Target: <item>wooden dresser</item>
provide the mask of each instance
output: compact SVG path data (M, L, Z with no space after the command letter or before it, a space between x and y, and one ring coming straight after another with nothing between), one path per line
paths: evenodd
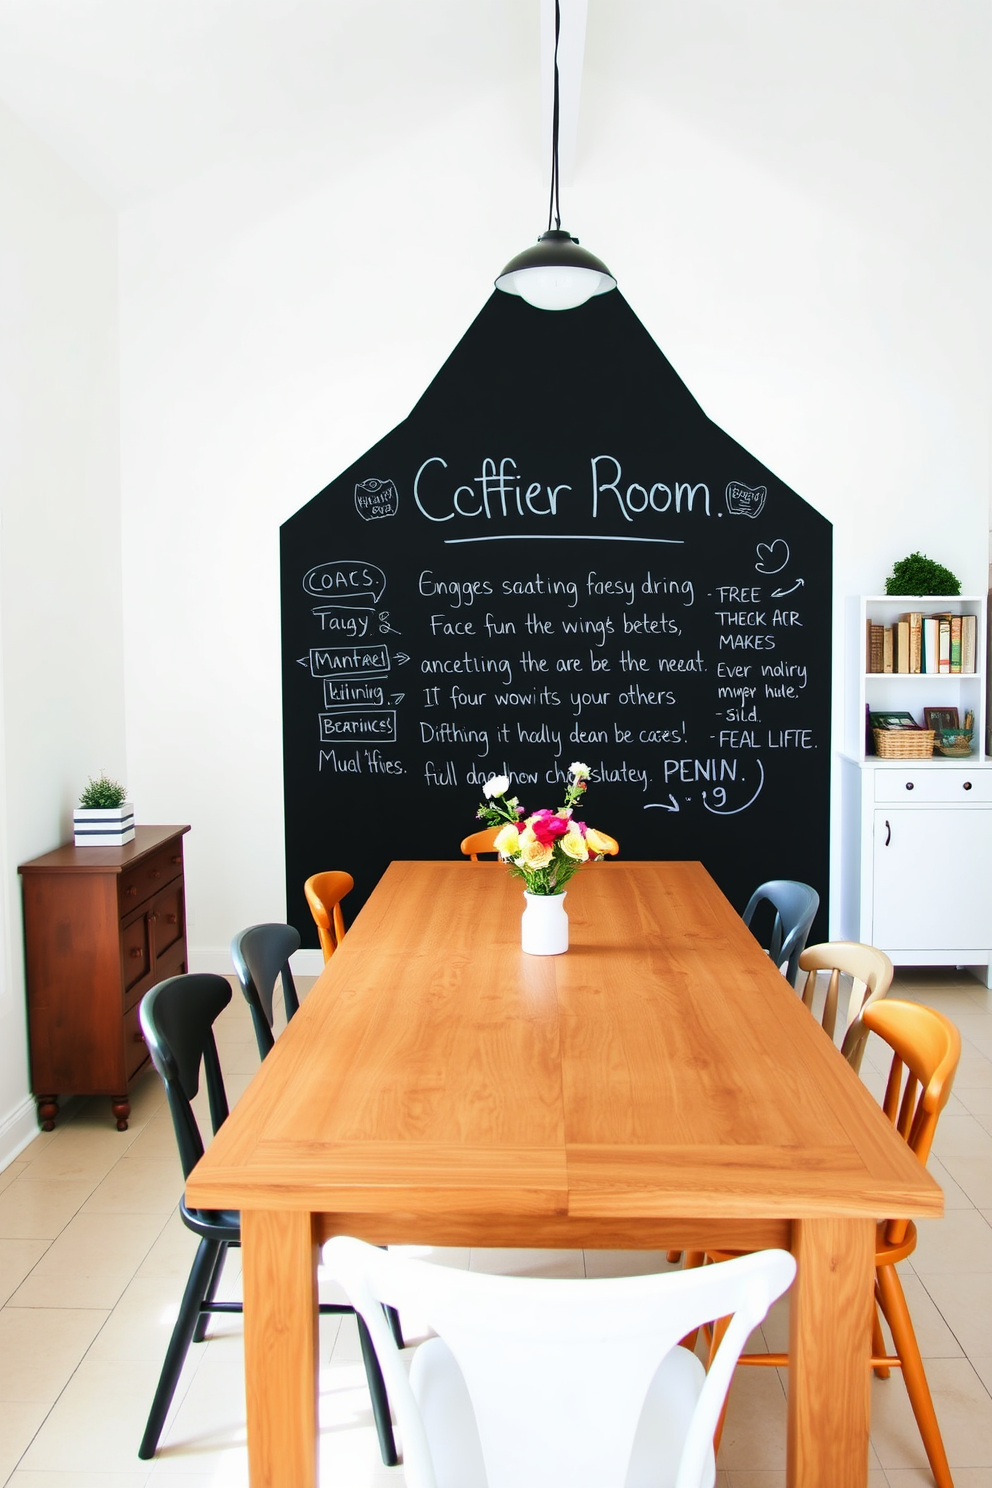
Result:
M149 1058L140 1030L138 1012L142 995L160 980L187 970L182 836L189 826L138 826L134 841L122 847L62 847L22 865L31 1076L41 1127L52 1131L58 1112L58 1097L67 1094L109 1094L118 1129L126 1131L130 1109L127 1088Z

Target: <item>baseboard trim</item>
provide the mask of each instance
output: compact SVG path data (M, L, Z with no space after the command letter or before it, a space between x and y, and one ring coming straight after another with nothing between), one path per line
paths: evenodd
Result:
M0 1122L0 1172L13 1162L27 1146L39 1133L36 1103L30 1094Z
M190 945L188 949L189 970L195 972L211 972L226 976L234 975L229 947L203 946ZM291 957L291 966L294 974L302 976L317 976L322 972L324 965L322 952L318 949L301 949Z

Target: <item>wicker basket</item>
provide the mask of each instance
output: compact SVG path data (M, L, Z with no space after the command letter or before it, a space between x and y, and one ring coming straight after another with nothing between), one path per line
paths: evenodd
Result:
M915 759L932 757L934 741L934 730L888 729L873 728L876 753L880 758L897 759Z
M949 729L936 732L935 747L942 755L953 758L968 757L972 752L973 729Z

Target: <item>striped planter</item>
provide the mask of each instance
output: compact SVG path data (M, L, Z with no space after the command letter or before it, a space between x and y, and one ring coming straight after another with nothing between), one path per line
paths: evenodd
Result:
M74 808L74 846L122 846L134 840L135 835L133 803L125 802L118 808Z

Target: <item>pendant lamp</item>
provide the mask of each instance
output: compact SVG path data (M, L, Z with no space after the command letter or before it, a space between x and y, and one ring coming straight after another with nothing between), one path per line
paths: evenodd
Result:
M495 281L496 287L507 293L518 294L534 307L545 310L565 310L578 307L593 296L616 288L616 281L602 261L579 245L579 241L561 228L559 189L559 84L558 51L560 31L560 3L555 0L554 90L553 95L551 192L549 207L548 227L535 244L512 259Z

